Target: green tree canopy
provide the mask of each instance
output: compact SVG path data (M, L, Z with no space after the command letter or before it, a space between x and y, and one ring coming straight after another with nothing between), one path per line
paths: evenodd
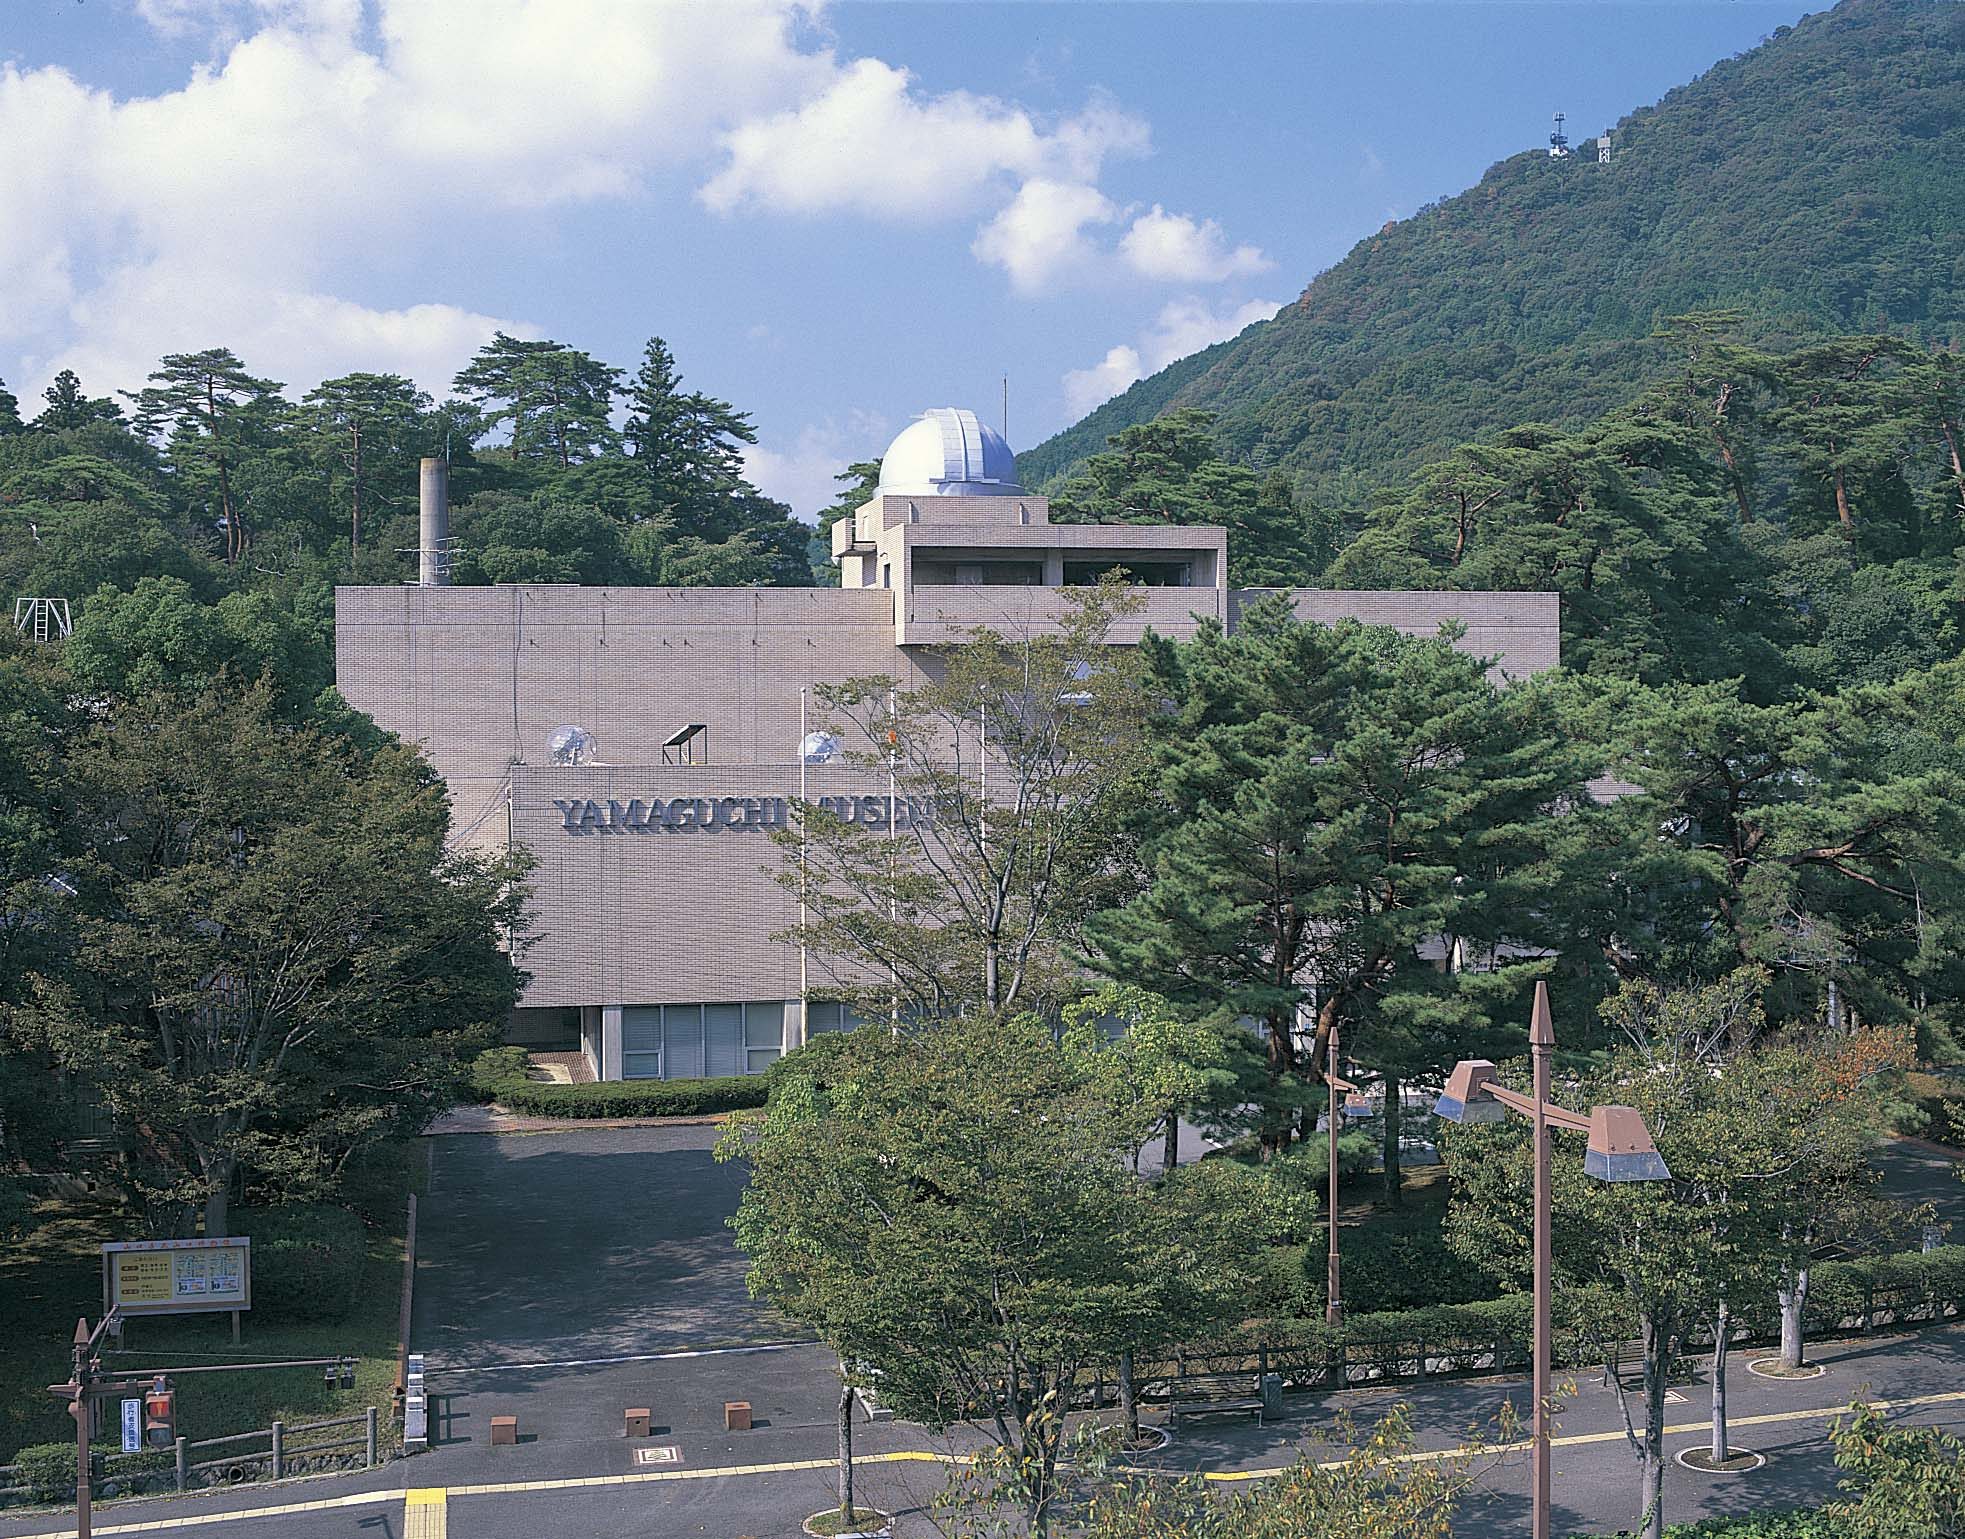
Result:
M1114 434L1106 451L1090 457L1080 472L1056 492L1051 515L1058 523L1129 523L1222 525L1228 529L1231 584L1245 587L1288 587L1310 583L1330 553L1318 551L1286 477L1264 477L1219 455L1213 434L1214 418L1204 411L1181 410Z
M342 737L287 723L267 686L237 691L150 695L100 716L79 734L63 773L85 848L71 867L75 950L69 965L41 982L29 1014L37 1039L63 1066L87 1075L136 1147L127 1172L133 1194L168 1233L201 1207L206 1234L224 1234L237 1186L279 1199L308 1199L326 1190L352 1151L383 1137L410 1134L451 1092L462 1057L485 1045L516 998L521 974L499 941L518 924L518 868L445 851L448 817L441 782L415 752L392 745L370 755Z
M173 482L184 505L203 509L223 533L225 558L229 565L241 561L252 546L252 527L242 499L235 495L234 476L243 459L266 447L282 408L277 381L251 376L230 349L212 348L197 353L166 355L149 377L152 383L132 397L137 407L135 427L140 436L153 440L163 434Z
M512 460L565 468L611 451L619 440L609 421L609 410L620 385L621 371L561 342L523 340L498 332L454 378L453 387L463 399L480 408L485 430L509 429Z
M1032 1529L1044 1531L1056 1494L1067 1407L1095 1368L1123 1351L1203 1338L1238 1312L1262 1238L1222 1183L1238 1179L1226 1166L1150 1185L1133 1176L1126 1156L1150 1127L1158 1109L1110 1099L1034 1017L973 1014L896 1035L872 1027L832 1043L808 1067L797 1054L785 1061L766 1111L733 1122L718 1155L748 1161L749 1179L733 1224L750 1265L750 1287L838 1351L847 1372L902 1417L938 1429L968 1422L1013 1455L1017 1504Z
M1348 622L1332 628L1297 621L1280 599L1249 611L1234 636L1206 626L1191 644L1149 641L1150 686L1173 704L1157 722L1152 765L1137 799L1144 890L1089 925L1093 961L1104 973L1149 987L1186 1009L1260 1022L1269 1045L1270 1083L1261 1116L1265 1148L1279 1153L1290 1137L1290 1109L1319 1077L1328 1031L1341 1025L1346 1047L1385 1076L1393 1107L1400 1078L1442 1070L1490 1028L1495 1007L1513 998L1540 964L1511 959L1509 947L1533 943L1546 881L1540 825L1560 798L1577 795L1583 775L1540 691L1498 688L1448 637L1417 639ZM1397 1182L1397 1111L1387 1118L1388 1188ZM1315 1021L1314 1045L1300 1068L1294 1039L1303 1020Z

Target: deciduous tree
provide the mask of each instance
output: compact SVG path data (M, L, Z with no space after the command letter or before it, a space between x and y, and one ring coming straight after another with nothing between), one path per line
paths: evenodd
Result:
M1096 1368L1122 1351L1202 1338L1234 1317L1247 1293L1260 1236L1218 1183L1236 1173L1211 1171L1207 1182L1140 1182L1127 1157L1159 1109L1111 1099L1034 1017L977 1013L894 1035L875 1027L835 1040L810 1065L788 1058L765 1111L733 1123L718 1156L747 1160L751 1173L733 1225L750 1263L750 1287L837 1350L848 1374L901 1416L939 1430L962 1422L978 1428L1006 1453L1024 1523L1041 1535L1052 1521L1068 1414Z
M317 1197L356 1149L414 1131L451 1091L461 1058L486 1043L516 997L520 973L501 940L519 932L519 867L445 851L448 815L441 783L415 752L391 744L371 753L333 732L283 722L267 687L181 698L156 694L104 714L79 741L67 767L67 793L86 848L72 866L76 943L74 965L39 989L29 1016L39 1039L62 1065L87 1074L132 1142L132 1193L169 1227L202 1207L205 1233L224 1235L238 1182L280 1198Z

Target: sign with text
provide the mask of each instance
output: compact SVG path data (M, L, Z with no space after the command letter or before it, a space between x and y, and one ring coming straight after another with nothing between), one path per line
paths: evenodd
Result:
M789 826L790 800L783 797L715 796L618 800L552 799L562 818L564 831L575 835L673 833L784 829ZM933 799L878 795L823 796L812 799L812 806L843 822L884 829L891 818L895 829L934 826Z
M250 1308L250 1238L238 1237L110 1243L102 1245L106 1303L125 1317L201 1312L245 1310Z
M121 1452L135 1452L141 1450L141 1418L142 1400L138 1398L126 1398L121 1401Z

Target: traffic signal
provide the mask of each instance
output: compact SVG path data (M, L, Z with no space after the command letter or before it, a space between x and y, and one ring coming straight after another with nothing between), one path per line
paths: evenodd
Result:
M175 1424L175 1397L165 1378L159 1377L144 1395L143 1410L143 1437L145 1446L154 1449L168 1449L173 1447L176 1439Z

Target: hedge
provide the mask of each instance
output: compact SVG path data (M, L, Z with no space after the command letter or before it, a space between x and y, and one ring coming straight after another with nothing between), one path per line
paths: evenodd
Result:
M1260 1349L1316 1362L1333 1360L1339 1348L1355 1366L1374 1358L1388 1362L1418 1358L1477 1358L1494 1351L1498 1368L1528 1358L1532 1324L1528 1294L1515 1293L1492 1299L1346 1316L1334 1330L1318 1316L1256 1318L1218 1341L1188 1348L1187 1357L1248 1355ZM1965 1246L1945 1246L1928 1253L1910 1252L1821 1264L1812 1269L1806 1321L1810 1333L1830 1332L1845 1317L1862 1314L1877 1302L1896 1309L1965 1300ZM1594 1343L1630 1340L1638 1331L1620 1293L1597 1287L1568 1287L1557 1293L1553 1357L1558 1367L1595 1367ZM1767 1304L1737 1312L1741 1325L1771 1340L1777 1321L1769 1286Z
M234 1229L252 1239L252 1300L255 1313L296 1321L338 1321L346 1315L361 1279L368 1248L368 1233L361 1218L348 1209L320 1204L241 1209L235 1216Z
M72 1441L27 1446L15 1453L13 1477L0 1477L0 1485L10 1483L26 1490L30 1501L45 1503L72 1503L76 1492L76 1444ZM175 1466L174 1451L119 1452L98 1447L91 1450L91 1486L98 1491L106 1479L125 1480L172 1471Z
M1911 1100L1898 1122L1898 1130L1954 1147L1965 1145L1965 1083L1925 1071L1913 1071L1905 1076L1905 1089Z
M1708 1519L1688 1524L1667 1525L1665 1539L1837 1539L1837 1531L1826 1517L1817 1511L1796 1510L1792 1511L1753 1513L1738 1517ZM1621 1539L1621 1536L1599 1536L1577 1535L1573 1539Z
M673 1081L639 1080L570 1084L515 1080L497 1087L496 1100L510 1111L532 1116L570 1118L656 1117L704 1115L763 1106L768 1086L764 1075Z

